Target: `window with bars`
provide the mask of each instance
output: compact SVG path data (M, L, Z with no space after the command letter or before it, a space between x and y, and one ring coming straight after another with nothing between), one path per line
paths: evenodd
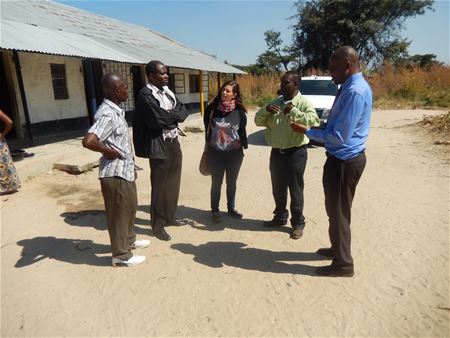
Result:
M176 94L185 94L185 75L182 73L171 73L173 74L169 74L169 88Z
M65 64L50 64L52 80L54 96L55 100L68 99L69 97L67 88L67 84Z
M197 74L190 74L189 77L189 83L190 93L199 93L200 91L200 82L199 75Z

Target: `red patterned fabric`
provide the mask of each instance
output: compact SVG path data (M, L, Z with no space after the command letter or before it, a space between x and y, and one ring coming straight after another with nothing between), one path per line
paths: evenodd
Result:
M227 113L232 111L235 109L236 105L235 100L230 100L232 101L221 101L218 106L218 110L222 111L223 113Z

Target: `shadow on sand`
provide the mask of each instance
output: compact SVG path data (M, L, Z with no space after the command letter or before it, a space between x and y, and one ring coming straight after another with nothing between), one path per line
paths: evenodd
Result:
M303 264L295 263L285 263L287 262L310 261L323 261L325 258L315 253L291 252L275 252L268 250L246 247L246 244L239 242L210 242L197 246L187 243L172 244L172 248L188 255L192 255L195 262L214 268L220 268L226 266L231 266L248 270L254 270L264 272L280 273L310 275L314 276L315 267Z
M109 245L97 244L90 240L74 239L70 239L50 237L37 237L35 238L22 240L16 243L23 247L20 258L15 265L16 268L21 268L35 263L47 258L74 264L84 264L98 266L111 266L111 250ZM109 254L108 256L102 257L96 256L99 254Z
M250 145L263 146L267 146L267 144L265 140L265 129L263 129L248 135L248 144Z
M66 223L73 226L86 227L91 227L97 230L107 230L106 218L104 210L81 210L83 211L71 212L65 212L61 214L61 215ZM136 217L135 224L138 225L150 226L150 220L141 219ZM143 229L135 226L135 230L136 234L146 234L148 233L147 229Z
M207 231L223 231L225 228L243 231L256 231L260 232L275 231L287 233L290 233L291 229L289 226L286 226L274 228L268 228L263 226L263 221L254 219L245 218L245 214L243 219L238 219L228 216L226 212L221 212L220 214L222 219L220 223L215 223L212 221L211 212L208 210L197 209L181 205L177 209L177 218L182 219L189 225L194 228Z

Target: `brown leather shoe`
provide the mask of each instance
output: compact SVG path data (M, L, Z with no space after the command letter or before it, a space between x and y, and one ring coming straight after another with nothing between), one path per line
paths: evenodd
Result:
M294 228L291 233L291 238L294 239L298 239L302 237L303 235L303 230L301 229L296 229Z
M212 215L212 219L214 223L220 223L221 221L221 217L219 213L220 212L213 212Z
M317 267L315 271L317 275L321 276L334 277L352 277L354 276L354 272L353 267L349 268L340 268L329 265L330 266Z

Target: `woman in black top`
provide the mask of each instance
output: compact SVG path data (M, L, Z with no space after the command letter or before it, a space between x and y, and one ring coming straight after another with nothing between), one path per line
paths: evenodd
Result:
M213 102L208 105L205 111L204 120L208 158L208 164L210 168L212 180L211 191L211 208L213 221L217 223L221 221L219 210L219 205L222 185L224 174L226 174L226 186L228 215L240 219L242 218L242 214L237 211L235 205L236 187L236 183L244 155L243 149L248 147L246 129L247 119L246 115L247 111L243 104L238 83L230 80L223 84Z

